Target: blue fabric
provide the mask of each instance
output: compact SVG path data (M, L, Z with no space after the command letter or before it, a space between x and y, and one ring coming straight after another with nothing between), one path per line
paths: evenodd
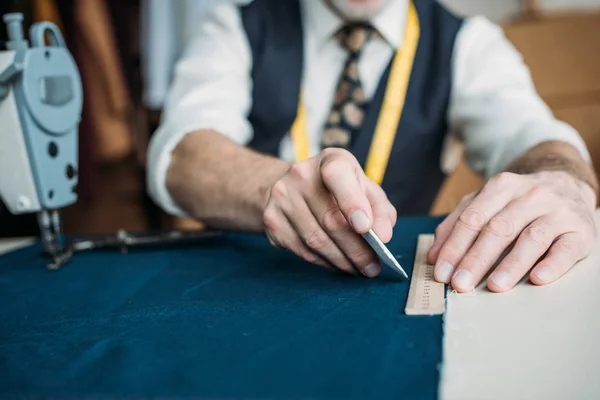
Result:
M261 235L230 235L193 248L137 251L126 254L107 252L78 254L66 268L57 272L46 271L39 246L29 247L0 257L0 398L20 397L53 398L100 396L110 398L121 396L175 398L317 398L360 399L371 398L436 399L442 350L442 316L405 316L404 311L409 283L387 274L376 279L349 277L308 265L287 252L272 248ZM418 233L431 232L440 221L436 218L399 219L390 248L410 274Z
M415 0L415 5L420 23L420 35L403 111L382 186L400 215L420 215L428 213L445 177L439 162L443 145L448 129L446 119L452 81L452 60L455 40L464 20L456 16L435 0ZM304 63L303 55L304 47L299 0L256 0L240 8L244 27L249 41L253 60L252 77L253 81L252 108L249 117L254 134L249 146L258 151L274 155L278 154L281 141L288 132L296 117ZM364 124L358 134L354 136L349 150L353 153L361 165L365 165L387 86L391 65L390 61L367 108Z

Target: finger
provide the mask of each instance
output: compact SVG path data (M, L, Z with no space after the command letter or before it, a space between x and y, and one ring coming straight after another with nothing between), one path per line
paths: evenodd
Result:
M283 248L283 246L277 242L276 238L272 237L269 231L268 232L267 230L266 235L270 243L273 247L279 248Z
M462 198L458 205L443 221L435 230L434 238L434 242L427 255L428 263L435 264L438 257L439 251L451 233L452 229L460 215L471 202L474 197L475 197L476 193L472 193Z
M318 265L330 270L336 270L327 261L304 245L290 223L286 216L279 212L273 211L265 213L266 236L271 244L275 247L289 250L306 261L310 263Z
M378 185L367 177L365 175L364 180L364 185L367 197L371 204L373 215L373 224L372 229L384 243L388 243L391 239L394 225L395 225L397 217L397 213L395 208L389 201L383 189Z
M526 227L534 221L543 216L552 212L552 204L539 196L538 191L530 191L525 195L513 200L502 210L493 217L484 227L471 248L467 252L457 267L455 274L464 270L472 275L473 285L476 286L502 255L512 244Z
M488 221L514 199L520 196L523 189L522 184L518 179L512 180L515 186L511 187L509 178L504 178L512 175L501 174L488 183L459 216L455 223L449 236L441 248L436 263L437 274L442 282L448 282L442 278L446 278L451 274L474 243L479 234Z
M504 292L510 290L535 264L544 254L549 248L555 239L565 231L561 229L561 223L550 216L544 216L534 221L523 230L510 252L505 256L496 269L487 280L487 286L491 291L498 292ZM473 286L473 283L468 272L462 269L453 277L452 284L458 291L466 291L469 286Z
M365 277L375 277L380 273L381 267L378 258L366 241L351 228L331 195L310 196L306 199L307 203L303 205L298 204L294 206L293 212L297 212L305 207L310 214L318 217L304 218L293 217L293 221L297 221L297 230L306 232L306 243L312 250L322 255L332 263L342 269L358 269ZM316 232L321 232L315 237Z
M333 149L325 151L320 165L321 178L325 186L333 196L343 215L357 233L365 233L372 228L373 216L370 203L362 187L363 181L358 178L364 175L364 174L359 164L350 153L339 149Z
M547 255L544 258L530 273L530 281L536 285L544 285L555 281L569 271L575 264L586 256L592 247L584 241L579 234L572 232L561 235L550 248Z
M350 261L330 236L319 223L308 206L301 197L292 201L292 207L284 211L304 246L314 253L329 261L333 265L341 270L350 274L356 275L356 270ZM347 224L345 218L343 222ZM319 200L322 202L326 200Z
M266 235L271 245L277 248L284 249L291 251L306 261L313 264L318 265L326 269L333 271L338 271L338 269L333 267L330 263L316 254L311 252L309 248L300 246L294 249L290 248L288 249L286 246L278 244L275 238L274 239L268 231ZM294 247L292 243L292 247Z

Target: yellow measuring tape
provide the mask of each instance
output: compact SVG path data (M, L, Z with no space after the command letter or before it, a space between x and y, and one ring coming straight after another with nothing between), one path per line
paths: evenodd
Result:
M420 27L417 13L412 0L409 4L403 45L397 51L392 62L391 70L380 113L367 158L365 168L366 175L378 184L382 183L385 172L405 102L406 94L420 35ZM306 117L306 111L302 99L300 99L296 118L291 129L291 135L294 146L296 160L301 161L309 158L309 146Z

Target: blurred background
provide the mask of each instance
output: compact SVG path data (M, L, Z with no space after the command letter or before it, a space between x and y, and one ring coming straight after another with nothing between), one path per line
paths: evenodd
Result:
M148 139L159 123L162 105L168 90L174 63L204 13L217 4L225 0L1 0L0 13L23 12L26 26L41 20L53 21L60 27L79 67L84 89L84 108L80 131L79 202L63 212L66 233L78 235L113 232L120 229L135 231L176 227L195 227L193 221L177 220L164 215L145 194L145 153ZM441 0L460 15L484 15L502 25L508 37L522 54L531 71L537 89L557 117L573 125L584 137L594 158L597 171L600 164L600 0ZM483 182L462 163L447 180L431 212L437 214L448 212L455 206L463 195L479 188ZM37 225L33 216L11 216L0 203L0 237L37 235ZM2 29L0 36L2 42L6 41L6 32Z

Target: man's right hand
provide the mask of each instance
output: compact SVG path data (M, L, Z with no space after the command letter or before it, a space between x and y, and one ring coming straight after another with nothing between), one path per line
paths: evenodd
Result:
M375 277L382 271L378 258L360 234L373 230L383 242L388 242L392 235L392 229L396 222L396 210L389 201L382 188L367 177L355 157L346 150L332 148L322 151L319 155L304 161L293 164L286 173L272 185L263 215L263 222L267 236L274 246L290 250L307 261L328 268L336 268L356 276L359 272L368 277Z

